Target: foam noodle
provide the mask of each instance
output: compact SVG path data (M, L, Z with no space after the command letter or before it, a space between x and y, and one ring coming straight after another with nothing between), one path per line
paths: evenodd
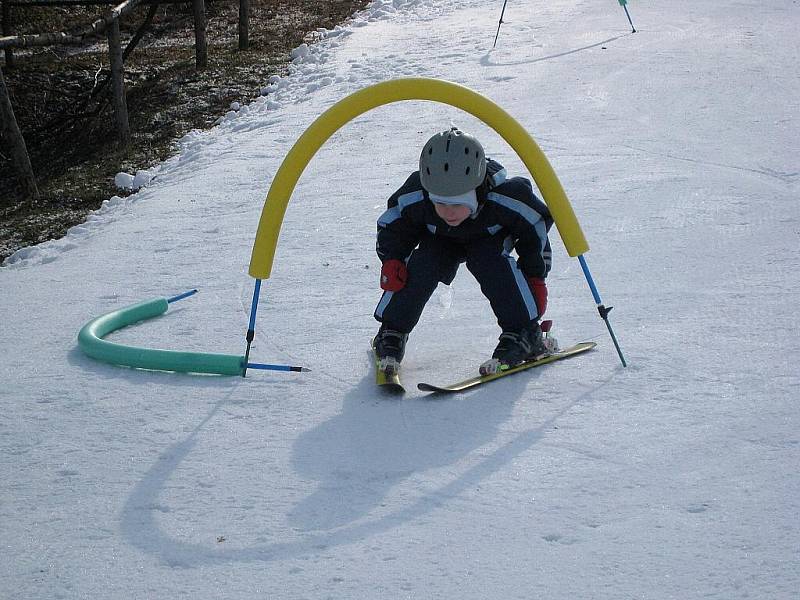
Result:
M104 340L103 337L114 331L137 322L155 317L166 312L168 307L167 298L155 298L107 314L92 320L81 329L78 336L79 346L84 353L93 358L108 363L142 369L226 375L241 375L245 357L223 354L189 352L133 347Z

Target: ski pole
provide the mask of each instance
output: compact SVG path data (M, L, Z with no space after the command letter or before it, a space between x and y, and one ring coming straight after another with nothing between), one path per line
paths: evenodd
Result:
M605 307L602 302L600 295L594 282L585 259L583 255L579 255L578 258L596 304L599 314L604 321L611 337L623 367L627 367L627 363L624 357L616 337L609 321L608 316L613 307Z
M496 34L493 45L493 50L496 46L496 44L498 39L500 28L503 22L503 20L504 12L506 8L507 0L504 0L504 1L500 17Z
M632 33L636 33L636 30L632 22L629 12L627 8L627 0L618 0L620 5L622 6L624 10L632 29Z

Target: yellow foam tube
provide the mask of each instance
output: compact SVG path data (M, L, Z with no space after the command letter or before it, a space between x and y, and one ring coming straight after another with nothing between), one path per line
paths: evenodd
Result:
M325 141L344 125L359 115L384 104L407 100L427 100L451 105L475 116L493 129L515 150L530 172L551 212L560 235L570 256L578 256L588 251L589 247L565 192L547 159L535 141L513 117L487 98L463 86L450 82L426 78L402 78L379 83L360 90L339 101L321 115L309 126L292 147L279 168L270 187L261 214L251 256L249 273L253 278L266 279L270 276L281 226L289 199L304 169Z

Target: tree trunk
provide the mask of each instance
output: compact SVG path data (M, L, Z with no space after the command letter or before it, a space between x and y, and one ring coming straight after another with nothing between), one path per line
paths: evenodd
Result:
M238 29L239 45L239 50L245 50L249 48L249 0L240 0L239 7L239 25Z
M207 52L206 29L207 26L204 0L192 0L195 24L196 56L196 68L199 70L205 70L207 67Z
M124 83L124 72L120 34L119 19L114 19L107 28L107 32L112 78L113 99L115 119L118 135L122 144L127 145L130 139L130 134L128 114Z
M1 68L0 70L0 136L8 145L26 197L38 198L38 189L24 139L15 118L9 95Z
M2 3L2 36L12 36L11 8L9 0L0 0ZM5 55L6 67L14 67L14 54L12 48L5 48Z

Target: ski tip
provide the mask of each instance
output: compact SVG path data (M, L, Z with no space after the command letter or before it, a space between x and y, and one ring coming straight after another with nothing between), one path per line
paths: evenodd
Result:
M437 395L450 393L450 390L437 386L432 385L427 383L417 383L417 389L421 391L426 392Z

